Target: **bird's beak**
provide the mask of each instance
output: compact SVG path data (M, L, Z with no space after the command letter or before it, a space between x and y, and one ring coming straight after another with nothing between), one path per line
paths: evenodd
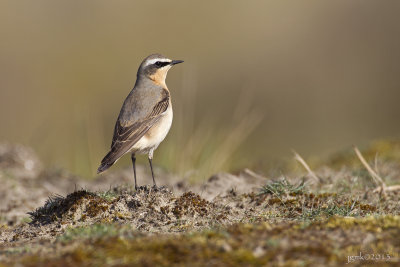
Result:
M172 60L170 64L173 65L185 62L182 60Z

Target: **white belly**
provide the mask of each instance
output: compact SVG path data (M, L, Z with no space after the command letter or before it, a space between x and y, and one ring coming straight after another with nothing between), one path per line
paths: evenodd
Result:
M154 151L165 138L169 131L172 124L173 114L172 107L170 106L159 121L149 129L149 131L134 145L130 151L136 153L148 153Z

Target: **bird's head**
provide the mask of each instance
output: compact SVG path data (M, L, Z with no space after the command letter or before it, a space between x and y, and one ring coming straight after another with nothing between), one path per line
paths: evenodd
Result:
M163 56L159 54L152 54L143 60L139 68L138 73L138 78L144 77L149 79L158 84L165 85L165 81L168 71L173 65L178 64L184 62L181 60L172 60Z

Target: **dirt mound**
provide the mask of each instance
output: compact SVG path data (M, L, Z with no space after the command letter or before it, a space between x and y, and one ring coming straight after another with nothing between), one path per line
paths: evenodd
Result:
M227 223L234 220L234 215L230 207L205 200L193 192L187 192L177 198L167 187L155 188L148 186L142 186L134 193L118 188L105 192L92 192L85 190L75 191L65 197L57 196L49 198L43 206L29 213L33 222L3 236L4 240L16 240L39 236L48 239L61 233L68 227L75 227L92 225L98 223L129 223L138 230L149 232L177 232L188 229L197 229L209 227L216 223Z
M44 206L39 208L33 212L28 213L31 217L33 225L44 225L65 219L67 217L75 217L77 216L72 216L74 212L81 209L82 204L83 205L87 214L92 217L98 214L97 210L106 206L102 204L103 201L100 197L93 193L89 192L85 190L82 190L71 193L65 198L61 196L50 197L46 202Z

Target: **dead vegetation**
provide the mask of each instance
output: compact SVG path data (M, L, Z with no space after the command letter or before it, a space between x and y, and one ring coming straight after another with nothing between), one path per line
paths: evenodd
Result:
M28 266L87 266L116 265L173 266L191 265L238 266L280 265L296 266L301 265L334 266L348 262L357 265L378 263L382 266L399 264L400 244L397 238L400 234L400 192L396 190L387 190L384 195L374 191L378 183L364 163L332 168L327 165L312 168L298 153L297 158L307 173L294 173L270 179L246 170L236 175L228 174L218 174L210 178L206 184L192 186L190 190L179 182L176 186L153 188L143 185L137 192L130 186L120 185L99 191L86 189L76 190L66 196L54 195L48 198L44 205L29 212L31 219L17 220L15 224L0 224L0 259L6 266L20 264ZM392 156L392 160L375 161L374 170L387 187L400 184L399 176L400 164L398 158ZM381 258L367 261L355 257L360 254L379 254ZM364 160L370 168L371 157L365 156Z

